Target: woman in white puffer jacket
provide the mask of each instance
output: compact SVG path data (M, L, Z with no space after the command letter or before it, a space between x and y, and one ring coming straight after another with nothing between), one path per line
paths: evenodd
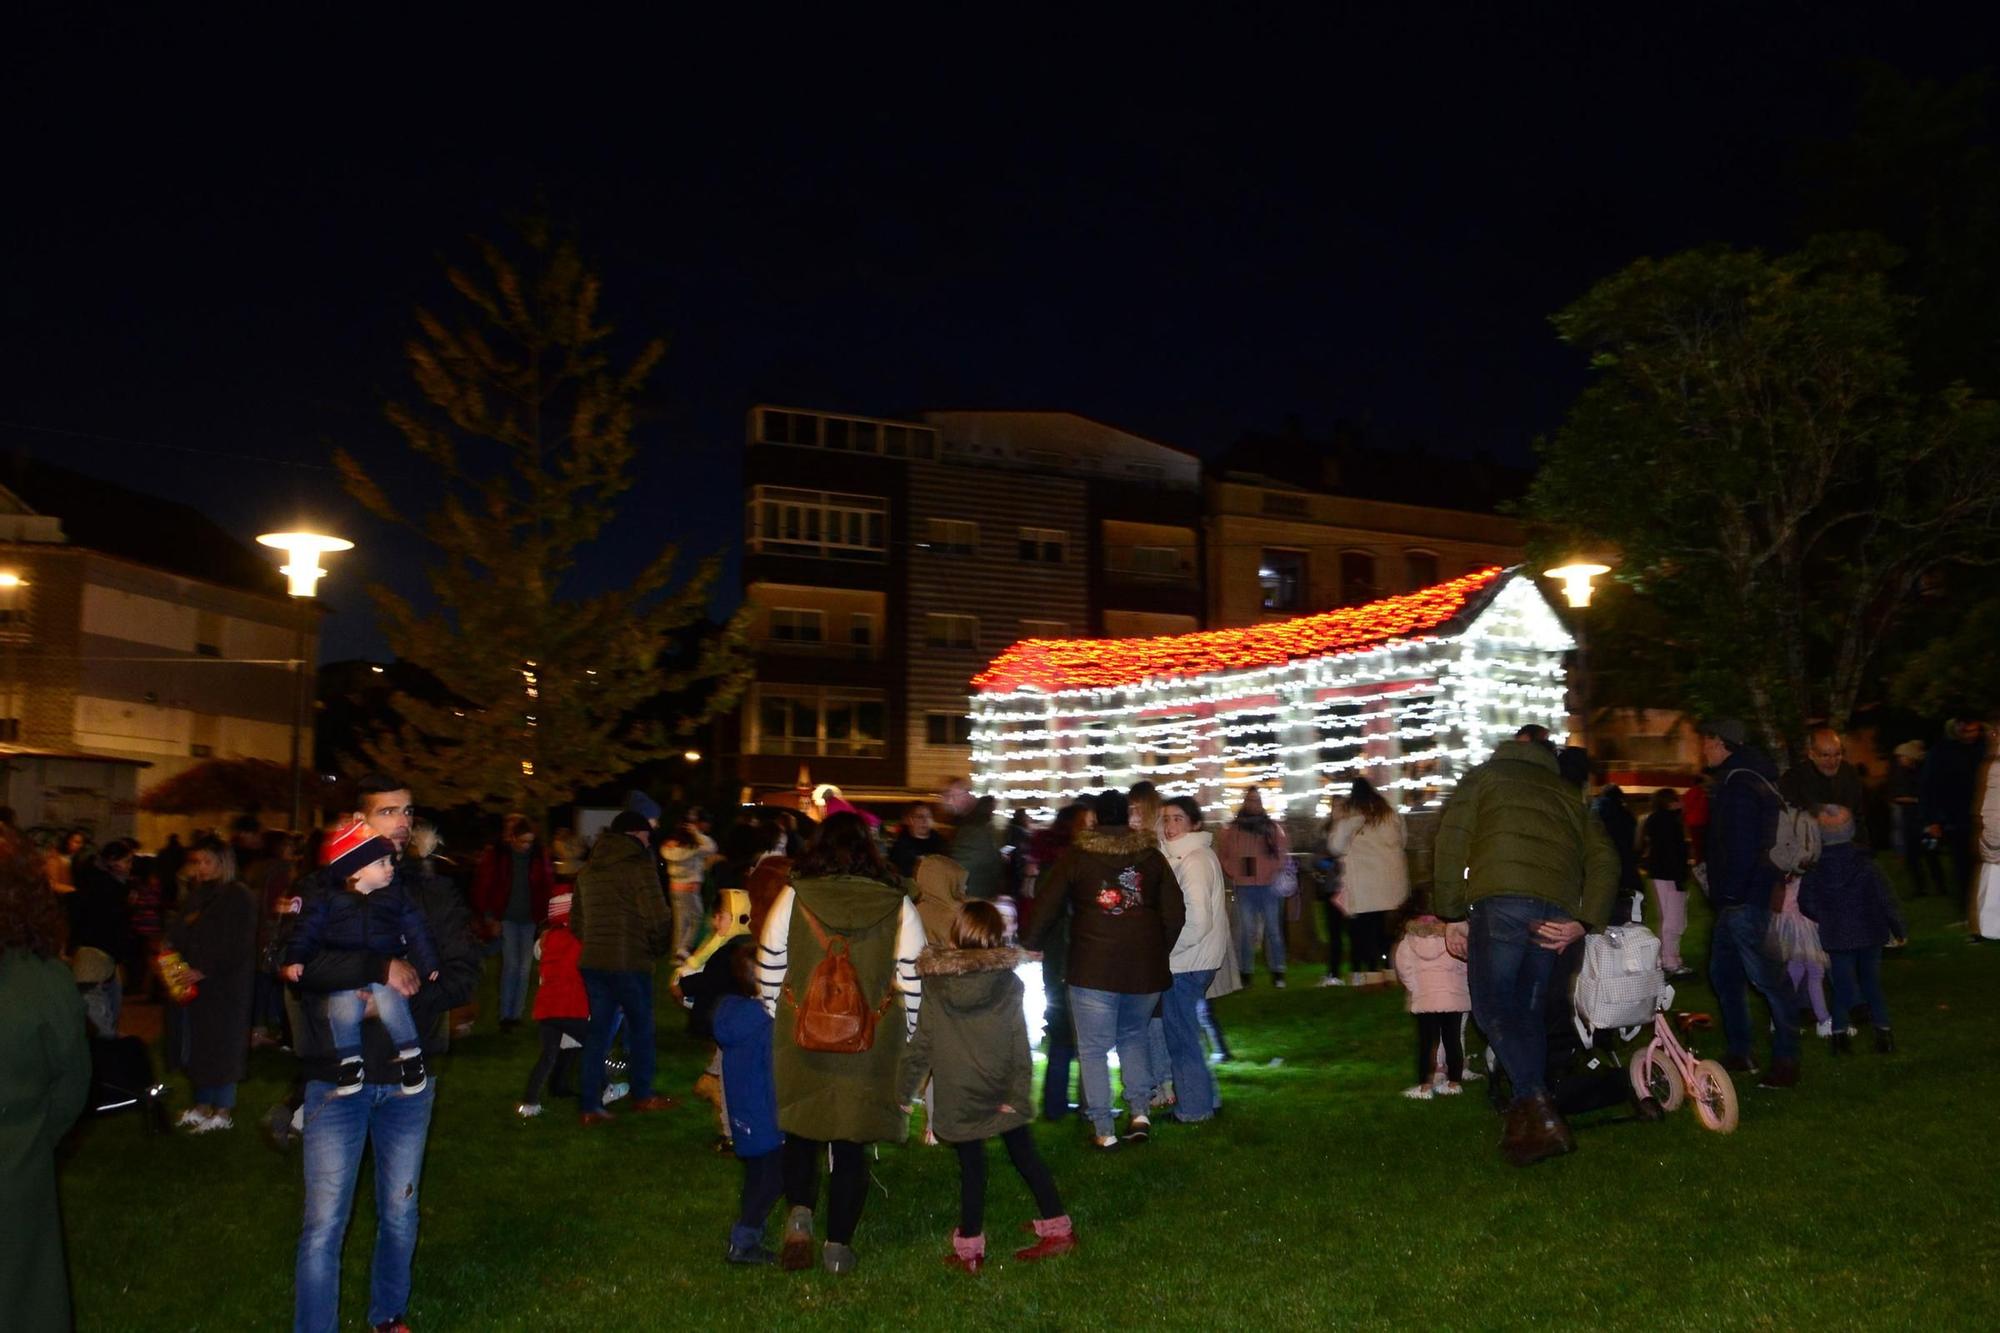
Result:
M1177 1099L1174 1116L1183 1123L1210 1119L1218 1107L1216 1085L1204 1052L1199 1010L1231 944L1224 878L1208 832L1202 831L1199 803L1184 795L1163 803L1161 847L1178 880L1186 908L1185 923L1169 955L1172 986L1164 998L1165 1032Z
M1350 985L1388 984L1394 976L1388 968L1387 914L1407 902L1410 892L1403 818L1366 779L1357 777L1352 784L1345 814L1328 832L1328 851L1343 859L1341 889L1336 901L1349 920L1353 970Z

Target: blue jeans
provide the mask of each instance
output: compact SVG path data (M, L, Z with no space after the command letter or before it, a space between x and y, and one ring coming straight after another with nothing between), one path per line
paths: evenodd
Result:
M518 1020L522 1015L527 998L534 964L533 950L536 937L536 925L531 922L502 921L501 925L502 963L500 982L500 1014L503 1021Z
M296 1267L295 1333L333 1333L337 1328L341 1249L352 1211L354 1189L366 1144L373 1143L377 1222L367 1323L382 1323L407 1313L411 1286L410 1271L419 1225L418 1187L436 1087L435 1078L423 1092L405 1097L398 1084L366 1084L360 1094L337 1098L330 1082L312 1081L305 1086L303 1147L305 1203Z
M336 1055L342 1059L361 1056L362 1050L361 1028L364 1019L368 993L372 994L376 1002L377 1014L399 1052L421 1048L406 997L386 984L376 983L363 990L344 990L327 993L324 1008Z
M601 1111L606 1078L605 1065L620 1014L627 1023L625 1041L631 1094L640 1101L653 1095L656 1060L653 1009L653 977L650 972L580 969L591 1012L579 1079L580 1104L585 1112Z
M1868 1005L1871 1023L1878 1028L1890 1028L1890 1017L1880 978L1881 947L1875 946L1861 949L1828 951L1833 983L1833 1015L1837 1030L1848 1023L1848 1017L1856 1000L1857 981L1861 999Z
M1215 975L1215 969L1173 973L1173 985L1164 998L1164 1021L1166 1042L1177 1098L1175 1118L1182 1121L1206 1120L1214 1114L1217 1100L1215 1082L1206 1057L1199 1017L1199 1007Z
M1263 937L1267 967L1274 976L1282 975L1286 969L1284 902L1269 885L1242 884L1236 887L1237 938L1241 970L1247 979L1253 971L1253 960L1259 936Z
M1146 1115L1154 1082L1149 1065L1147 1027L1160 993L1131 994L1070 986L1070 1008L1075 1026L1085 1110L1100 1137L1114 1133L1115 1121L1107 1054L1115 1047L1118 1052L1126 1105L1132 1115Z
M1765 955L1763 949L1770 913L1764 906L1750 905L1720 909L1711 933L1709 972L1723 1023L1727 1054L1747 1061L1752 1056L1752 1039L1746 985L1759 991L1767 1001L1773 1025L1772 1059L1797 1059L1799 1047L1794 1008L1780 983L1782 968Z
M1474 1017L1509 1076L1516 1101L1545 1093L1548 1033L1545 1009L1548 983L1560 956L1557 951L1540 947L1531 932L1541 921L1568 921L1572 919L1558 904L1527 895L1497 895L1474 901L1469 910L1468 982Z

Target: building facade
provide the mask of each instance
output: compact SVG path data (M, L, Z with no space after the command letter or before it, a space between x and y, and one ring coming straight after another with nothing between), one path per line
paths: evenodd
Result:
M927 795L970 770L970 678L1007 646L1023 639L1184 632L1201 624L1199 461L1192 456L1070 413L938 411L903 421L759 406L748 414L744 586L756 659L755 683L732 735L737 778L754 796L829 781L853 798L882 800Z
M273 575L270 591L191 576L69 540L63 516L38 513L16 493L0 487L0 753L10 769L9 795L22 824L82 824L97 838L134 835L149 846L190 824L188 819L142 813L135 802L145 791L208 758L290 759L301 659L310 662L317 650L317 612L285 596Z

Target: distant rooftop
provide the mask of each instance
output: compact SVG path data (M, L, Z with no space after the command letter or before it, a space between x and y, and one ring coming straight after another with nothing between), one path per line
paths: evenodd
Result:
M1533 476L1531 470L1502 463L1482 452L1463 457L1435 450L1418 441L1393 441L1343 427L1324 439L1311 439L1294 427L1282 432L1248 432L1212 464L1212 474L1223 480L1259 484L1272 482L1322 494L1489 514L1525 495Z

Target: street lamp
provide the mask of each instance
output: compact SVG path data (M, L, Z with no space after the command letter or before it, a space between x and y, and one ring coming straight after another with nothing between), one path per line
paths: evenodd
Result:
M315 597L318 583L328 572L318 564L321 555L353 549L353 542L341 538L303 531L260 534L257 543L283 551L290 561L279 568L288 578L289 595L302 599ZM307 652L307 621L302 615L298 623L295 662L294 712L291 741L292 793L290 826L293 832L299 832L303 816L303 769L301 750L307 704L306 656Z
M1590 606L1595 578L1611 571L1608 565L1588 560L1574 560L1546 571L1544 576L1559 581L1567 603L1572 609L1583 610ZM1577 713L1584 746L1588 749L1592 712L1590 702L1590 678L1584 616L1574 617L1577 647Z

